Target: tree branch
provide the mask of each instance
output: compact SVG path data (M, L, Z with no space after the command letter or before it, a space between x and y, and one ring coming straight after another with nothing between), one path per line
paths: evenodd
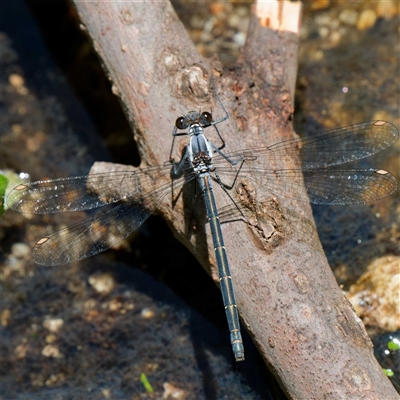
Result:
M113 90L120 98L134 132L142 158L142 166L163 164L169 157L172 127L176 118L190 110L211 110L210 104L215 100L209 90L209 80L214 77L222 101L231 117L224 125L223 132L229 136L229 151L261 144L271 144L293 137L291 119L296 71L299 19L299 4L283 1L257 4L254 9L246 45L242 56L230 71L223 71L217 59L205 60L198 54L169 2L96 2L74 0L81 20L88 31L113 83ZM309 205L289 198L273 199L276 205L269 236L258 226L247 227L241 222L222 226L239 310L244 325L252 336L264 359L290 397L298 399L395 399L399 397L373 356L371 343L362 324L336 283L325 256L314 242L305 244L295 222L291 230L285 227L291 217L279 215L282 210L291 210L305 220L313 220ZM182 202L171 208L171 200L166 198L159 211L168 222L175 234L196 256L218 283L212 243L200 234L187 236ZM105 172L129 167L97 162L91 172ZM269 195L261 187L256 187L256 196L261 199ZM293 168L298 160L288 161L287 169ZM226 200L217 194L217 202L222 206ZM246 192L246 182L241 182L242 191ZM309 232L314 231L313 223L309 223ZM180 150L186 144L183 139Z

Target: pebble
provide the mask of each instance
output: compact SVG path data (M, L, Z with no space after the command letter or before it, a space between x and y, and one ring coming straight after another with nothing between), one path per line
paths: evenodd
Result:
M51 332L56 333L60 331L64 323L63 319L59 318L46 318L44 322L43 321L43 326Z
M360 30L365 30L371 27L375 24L377 17L375 11L371 9L367 9L362 11L359 17L357 24L357 29Z
M350 289L347 297L354 307L358 315L366 325L377 326L385 330L394 331L400 329L400 321L398 317L398 312L400 305L399 291L400 279L400 273L399 269L400 261L400 257L390 256L385 256L374 261L370 264L366 271Z
M358 17L358 13L354 10L346 9L339 14L339 17L338 17L341 22L350 25L355 25L357 21Z
M61 358L62 356L62 355L58 347L54 345L48 344L42 350L41 354L46 357Z
M92 275L91 275L88 280L89 284L98 292L103 294L107 294L111 292L114 288L116 283L114 278L112 274L110 273L97 273Z
M18 259L20 259L28 257L30 255L31 249L27 244L23 243L17 243L13 245L11 249L12 255L16 257Z
M168 382L164 382L163 385L164 391L163 395L163 399L174 399L183 400L187 398L188 397L188 393L184 390L173 385Z
M148 308L144 308L141 312L141 316L145 319L148 319L153 318L154 314L154 310L153 312L152 310Z

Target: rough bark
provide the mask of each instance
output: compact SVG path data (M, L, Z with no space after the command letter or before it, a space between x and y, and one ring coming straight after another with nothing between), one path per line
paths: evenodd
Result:
M87 30L113 84L113 90L120 98L129 120L134 128L135 136L142 158L141 167L162 164L169 159L172 128L177 117L190 110L215 110L220 113L210 90L210 78L214 77L219 95L231 117L221 128L231 150L278 142L293 137L291 119L297 59L299 13L290 2L267 2L270 8L255 7L243 55L231 70L223 71L217 59L205 60L197 52L169 2L96 2L74 0L82 22ZM374 358L371 343L362 324L337 284L325 257L316 244L297 240L303 233L283 229L276 233L281 239L271 244L260 229L238 222L223 225L223 233L228 253L238 306L242 322L253 338L265 360L291 399L398 399L398 395ZM170 199L166 198L159 211L168 222L175 234L193 253L218 283L212 244L207 238L207 229L188 236L184 216L184 207L180 201L172 208ZM310 206L303 202L296 202L293 197L279 200L279 207L293 210L302 218L312 220ZM103 172L127 167L99 162L91 172ZM257 198L264 196L263 187L256 187ZM217 201L222 205L226 200L217 194ZM311 224L305 236L310 238L313 228ZM178 159L187 137L175 155ZM286 166L292 168L297 160Z

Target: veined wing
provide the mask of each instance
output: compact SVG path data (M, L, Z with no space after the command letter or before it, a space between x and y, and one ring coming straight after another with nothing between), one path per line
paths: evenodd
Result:
M295 166L304 170L329 167L346 163L370 156L392 145L399 138L399 132L395 126L385 121L377 120L340 128L328 131L309 137L286 140L269 146L242 150L224 154L229 158L235 161L244 158L247 165L259 163L262 157L266 155L271 165L271 169L278 170L287 168L287 161L296 161L300 151L301 165ZM216 153L212 160L215 166L221 165L227 161L220 154Z
M326 170L307 171L303 171L305 185L311 203L315 204L326 205L364 204L379 200L389 196L398 190L398 184L396 179L389 171L373 169L367 170L340 170L324 169Z
M145 221L154 211L160 202L171 190L171 186L168 182L154 191L141 196L140 200L137 198L108 205L111 209L103 210L96 215L83 221L42 238L37 242L33 249L33 258L36 263L50 266L61 265L86 258L106 250L120 242L127 237Z
M143 190L154 188L157 183L169 178L170 164L162 167L150 167L144 170L130 171L123 171L104 173L42 181L19 185L11 190L7 198L7 204L14 210L27 213L42 214L87 210L99 207L125 199L140 197Z
M245 168L240 169L239 180L245 178L256 183L256 186L272 194L315 204L334 205L357 204L363 204L375 201L391 195L398 189L397 179L390 173L384 170L371 169L367 170L350 170L324 169L308 170L304 171L299 169L276 170ZM221 168L216 170L223 183L232 182L237 172L231 167ZM307 195L303 190L305 185Z
M270 251L288 237L300 242L302 242L322 252L317 232L313 223L296 212L275 202L273 196L294 198L298 200L318 204L329 205L362 204L378 200L390 195L397 190L397 181L391 174L383 170L345 170L323 169L312 171L293 170L269 171L264 171L261 181L265 182L268 194L265 198L258 198L251 184L253 182L258 186L260 177L253 173L245 172L240 175L248 181L241 181L242 187L237 185L238 202L225 206L219 210L219 218L222 223L243 219L255 227L264 234L263 244L267 251ZM307 194L300 190L304 184L306 188Z

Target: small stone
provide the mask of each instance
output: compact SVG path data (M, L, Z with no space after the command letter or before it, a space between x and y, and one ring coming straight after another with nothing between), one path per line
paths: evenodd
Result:
M154 315L154 311L148 308L144 308L141 312L141 316L145 319L149 319L153 317Z
M111 390L109 389L103 388L101 391L103 395L106 399L111 398Z
M355 25L357 21L358 17L358 13L354 10L346 9L339 14L339 17L338 17L341 22L350 25Z
M121 301L115 298L109 302L109 309L112 311L116 311L122 308L123 305Z
M398 312L400 305L399 291L400 279L400 258L393 256L388 256L377 259L368 266L367 270L349 290L347 297L352 304L356 311L358 316L363 319L364 325L377 326L385 330L394 331L400 329L400 321L398 317Z
M115 285L115 280L112 274L110 273L97 273L92 275L91 275L88 280L90 285L98 292L103 294L107 294L109 293L114 289Z
M23 87L24 83L25 83L24 79L21 75L15 74L11 74L9 77L9 81L12 86L16 88L20 88Z
M319 36L322 38L324 38L328 36L329 32L329 28L325 26L321 26L318 30Z
M23 343L17 346L14 352L17 359L21 359L25 358L29 348L28 345Z
M375 11L371 9L367 9L363 11L362 11L359 17L357 24L357 29L360 30L365 30L371 27L375 24L377 17Z
M164 391L163 395L163 399L175 399L182 400L187 398L188 394L185 390L179 388L167 382L166 381L163 385Z
M11 311L8 309L4 309L1 313L1 318L0 316L1 321L1 325L4 327L6 327L8 324L11 317Z
M48 335L47 335L45 339L46 343L50 344L55 342L57 338L55 334L51 333Z
M11 249L12 255L16 257L18 259L26 258L30 255L31 249L27 244L23 243L17 243L13 245Z
M46 318L44 322L43 321L43 326L51 332L56 333L60 331L64 323L63 319L59 318Z
M245 33L241 32L237 32L233 37L233 41L239 46L244 46L245 42L247 37Z
M46 357L58 358L62 358L62 355L58 347L54 345L48 344L42 350L41 354Z
M386 0L384 1L380 1L378 4L376 9L378 17L382 17L386 19L389 19L395 17L400 11L397 1Z

